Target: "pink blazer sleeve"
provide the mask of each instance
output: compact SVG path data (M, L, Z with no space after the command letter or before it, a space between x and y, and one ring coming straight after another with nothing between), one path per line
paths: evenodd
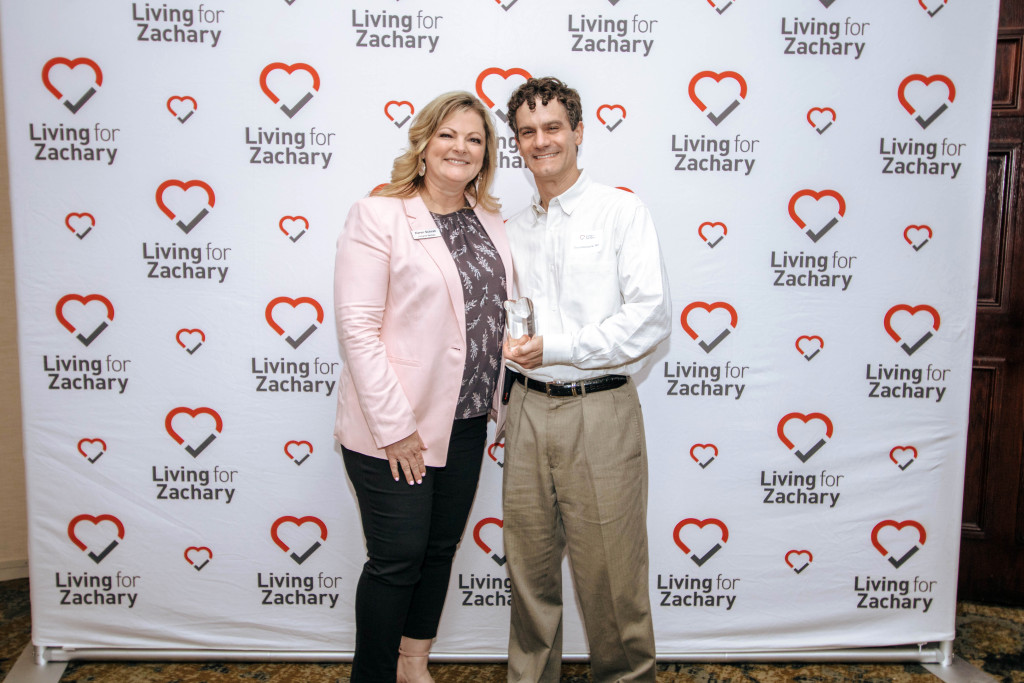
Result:
M376 446L382 448L407 436L418 429L412 407L387 356L387 351L381 338L381 329L389 283L392 234L365 202L357 202L351 209L339 240L334 282L336 318L343 359L357 389L356 395Z

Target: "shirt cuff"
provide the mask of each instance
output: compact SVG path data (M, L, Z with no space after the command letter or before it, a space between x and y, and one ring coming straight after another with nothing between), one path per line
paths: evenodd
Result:
M547 334L543 335L543 365L547 366L557 364L571 364L572 340L571 335L563 333Z

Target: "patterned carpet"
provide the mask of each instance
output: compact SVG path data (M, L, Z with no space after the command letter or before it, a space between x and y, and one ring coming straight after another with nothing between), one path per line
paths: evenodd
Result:
M235 683L253 681L264 683L348 683L350 670L348 664L276 663L251 663L71 662L61 679L61 683ZM681 664L663 663L658 666L657 683L844 683L852 680L873 683L934 683L939 680L917 664ZM956 654L1005 683L1024 683L1024 610L962 603L958 606ZM30 642L30 620L28 580L0 582L0 682L4 679L23 650ZM435 664L430 667L436 683L504 683L506 671L505 665ZM591 683L587 665L567 664L562 667L562 683Z

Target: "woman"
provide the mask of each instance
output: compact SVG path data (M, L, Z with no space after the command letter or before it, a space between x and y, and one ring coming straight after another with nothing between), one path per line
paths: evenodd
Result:
M356 640L352 682L432 682L426 662L445 599L454 552L464 530L477 484L485 444L487 413L497 408L504 320L501 307L512 279L511 258L497 201L489 192L495 172L496 138L488 111L471 93L454 92L439 96L418 113L409 130L409 150L394 161L390 184L352 206L338 244L335 277L336 318L344 363L334 435L342 446L345 466L358 500L368 555L356 591Z

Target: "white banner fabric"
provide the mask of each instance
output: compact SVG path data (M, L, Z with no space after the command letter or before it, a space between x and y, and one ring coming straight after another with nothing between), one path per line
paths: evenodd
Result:
M441 91L475 91L494 112L500 135L498 191L506 216L526 204L533 190L505 120L507 95L529 75L558 75L583 95L585 131L580 162L595 179L639 194L654 214L668 267L677 322L640 381L650 456L651 595L659 654L877 646L952 640L976 291L998 3L957 0L400 0L240 0L80 3L2 0L2 30L29 507L33 643L47 647L346 652L353 648L353 591L365 555L358 514L331 432L340 364L332 314L333 248L349 206L389 176L392 159L405 147L410 116ZM468 656L506 653L509 596L501 537L501 444L489 446L476 502L454 569L436 651ZM566 653L587 651L566 574Z

